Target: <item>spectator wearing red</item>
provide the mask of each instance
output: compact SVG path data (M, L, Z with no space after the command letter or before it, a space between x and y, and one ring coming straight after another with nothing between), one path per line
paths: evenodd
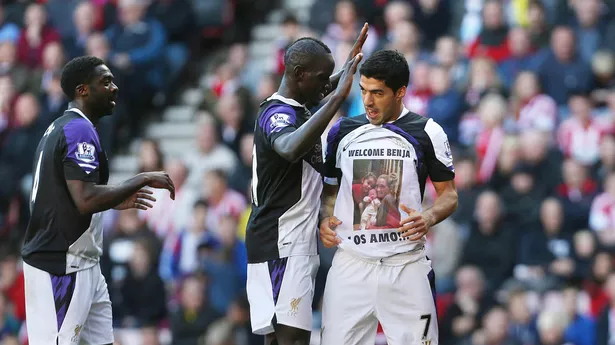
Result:
M540 131L553 138L556 129L558 113L557 105L553 99L541 92L537 76L533 73L529 71L523 71L517 76L512 93L512 106L517 130L523 130L532 129Z
M482 16L483 27L479 35L470 45L468 51L469 58L473 58L481 56L490 58L498 63L505 60L511 56L508 38L508 28L505 26L502 6L499 1L493 0L489 0L484 4Z
M592 105L590 100L587 96L579 94L571 97L569 101L569 106L572 116L563 122L559 128L558 137L558 142L561 150L567 157L571 157L585 165L593 165L599 160L599 148L602 137L610 132L613 125L605 119L594 117L592 113Z
M12 251L7 245L1 254L0 263L0 300L2 295L6 296L7 301L12 304L15 318L20 321L25 321L26 312L25 309L25 302L24 277L22 272L18 268L18 255Z
M31 68L37 68L42 64L43 56L43 51L48 44L60 41L60 37L56 30L47 23L47 14L43 5L37 4L32 4L27 7L24 18L25 26L21 33L18 44L18 58L21 63Z
M428 63L424 61L420 61L416 63L411 71L411 82L405 96L404 97L403 102L407 109L422 116L427 116L427 109L432 93L430 87L430 67Z

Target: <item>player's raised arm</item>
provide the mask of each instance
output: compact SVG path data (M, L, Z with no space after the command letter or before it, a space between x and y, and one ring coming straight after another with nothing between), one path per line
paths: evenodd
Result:
M354 44L344 65L343 68L330 77L331 89L327 94L336 89L343 72L343 71L349 67L352 60L357 54L361 53L364 44L368 36L368 31L369 27L367 23L365 23L357 39Z
M319 141L322 134L333 117L337 112L349 94L351 89L354 75L356 73L358 64L361 60L363 55L360 53L351 60L350 68L344 70L340 79L340 84L338 88L327 103L301 126L294 131L283 134L276 139L273 144L274 150L281 156L289 161L294 162L300 159ZM312 77L309 74L315 73L303 70L303 68L298 68L298 79L308 79ZM318 88L309 92L314 94L321 99L325 96L323 90L329 86L322 88Z

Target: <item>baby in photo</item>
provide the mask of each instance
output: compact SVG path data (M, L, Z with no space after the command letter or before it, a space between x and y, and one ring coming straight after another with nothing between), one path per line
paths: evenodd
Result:
M377 197L377 193L375 189L371 189L368 193L368 196L364 197L363 204L364 209L361 216L360 230L366 230L367 228L376 224L377 214L378 208L381 202Z

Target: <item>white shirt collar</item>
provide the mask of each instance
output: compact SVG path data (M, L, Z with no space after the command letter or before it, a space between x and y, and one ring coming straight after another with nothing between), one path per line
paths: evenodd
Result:
M300 103L293 99L287 98L280 95L277 92L275 93L266 100L268 101L273 99L278 100L289 105L297 107L304 107L304 105L300 104Z
M92 122L91 122L89 118L87 118L81 110L77 108L70 108L66 111L72 111L77 113L82 117L88 121L92 126L94 126Z

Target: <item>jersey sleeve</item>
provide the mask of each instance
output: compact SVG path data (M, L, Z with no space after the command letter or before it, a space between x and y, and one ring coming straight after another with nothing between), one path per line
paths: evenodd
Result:
M337 163L337 151L339 143L340 129L343 118L339 118L330 129L327 135L325 146L325 154L323 171L322 173L325 183L332 185L337 185L339 179L343 175Z
M426 150L425 158L429 176L433 182L440 182L453 180L455 176L452 153L448 138L441 126L431 119L429 119L424 127L432 146Z
M65 153L63 156L64 175L66 180L79 180L89 182L98 182L100 156L98 151L99 143L98 137L94 128L84 119L77 119L66 124L63 129L66 142Z
M275 140L285 133L290 133L294 131L298 128L296 112L291 106L283 104L277 104L270 107L263 112L259 119L259 125L265 136L270 146L273 147Z

